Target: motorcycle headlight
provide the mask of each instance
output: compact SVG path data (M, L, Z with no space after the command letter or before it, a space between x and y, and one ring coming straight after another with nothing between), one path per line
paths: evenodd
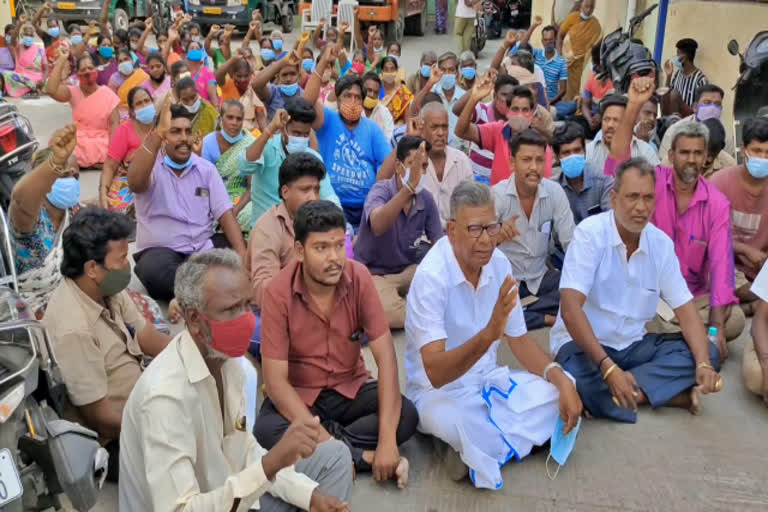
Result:
M190 5L200 5L200 0L188 0Z
M8 420L19 405L20 405L24 398L24 383L20 383L3 396L0 400L0 425Z

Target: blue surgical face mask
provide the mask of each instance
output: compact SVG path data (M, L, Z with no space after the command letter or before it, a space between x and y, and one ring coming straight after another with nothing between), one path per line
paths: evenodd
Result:
M169 167L176 170L182 170L188 167L191 162L191 157L185 163L181 164L174 161L166 154L164 157L164 163Z
M429 65L425 64L421 66L421 70L420 70L422 78L429 78L431 74L431 68Z
M709 119L720 119L722 112L722 107L715 104L703 104L698 106L696 114L697 121L703 122Z
M475 79L476 75L476 69L472 67L465 67L460 69L463 77L467 80L471 80Z
M298 83L294 83L286 85L281 85L279 86L282 93L286 96L295 96L298 92L299 88Z
M221 136L230 144L234 144L241 140L242 139L244 135L243 136L242 130L237 136L233 137L226 133L226 131L222 129L220 132Z
M561 168L566 177L571 179L576 178L582 175L586 164L585 154L574 154L564 158L560 162Z
M561 466L565 465L568 458L573 450L578 433L580 429L581 422L581 418L579 418L576 426L566 435L563 434L565 424L561 417L558 415L553 435L550 441L550 453L545 463L548 476L552 481L556 478ZM550 473L549 466L549 461L551 457L559 465L553 474Z
M751 156L748 154L746 154L747 158L746 164L748 171L750 175L757 179L761 179L768 178L768 159L760 158Z
M71 38L71 43L74 45L78 45L82 43L83 39L84 38L80 35L73 35Z
M592 15L586 15L582 12L580 12L580 16L582 20L586 21L592 18Z
M682 61L680 56L679 55L675 55L672 60L672 62L675 68L679 69L682 68Z
M303 152L307 150L309 146L309 137L292 136L288 135L288 141L286 145L286 150L288 154L291 154Z
M10 35L6 35L5 38L6 44L9 45L12 43L12 37Z
M156 110L155 105L151 104L147 106L135 111L134 115L137 121L145 125L150 125L154 121L156 114Z
M129 60L128 61L124 61L119 63L118 67L118 71L123 75L128 75L132 74L134 70L134 66L132 62Z
M114 50L112 47L108 47L100 46L99 49L99 53L102 57L106 59L110 59L112 58L114 54Z
M34 43L34 37L30 36L25 36L22 38L22 42L23 46L27 47L31 47Z
M55 207L59 209L64 210L71 208L78 204L80 200L80 182L74 177L68 177L64 178L58 178L54 183L51 190L46 196L49 202Z
M191 61L192 62L200 62L204 59L203 52L201 49L192 49L187 52L187 60Z
M60 34L60 28L58 27L52 27L47 30L48 35L54 38L58 37Z
M283 47L283 41L281 40L273 40L272 43L274 50L281 51Z
M312 72L314 65L314 61L311 59L303 59L302 62L302 68L308 72Z
M260 50L260 54L262 58L262 60L267 61L273 61L275 58L275 54L273 50L268 48L265 48Z
M455 88L456 80L456 74L443 74L440 84L443 90L451 90Z

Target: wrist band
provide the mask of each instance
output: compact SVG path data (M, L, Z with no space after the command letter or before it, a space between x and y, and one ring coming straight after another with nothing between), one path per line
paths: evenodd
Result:
M598 364L598 365L599 370L602 366L602 363L606 361L605 360L609 358L610 356L607 355L601 359Z
M407 182L403 182L403 186L413 195L416 195L416 192L414 188Z
M58 176L66 176L68 172L67 168L63 165L58 165L54 162L53 158L53 154L50 154L48 158L47 162L51 168L51 171Z
M543 376L546 381L551 382L549 378L548 377L548 373L554 368L558 368L562 371L562 367L559 363L555 362L550 362L545 368L543 372Z
M618 368L618 366L615 362L603 375L603 379L604 381L608 379L613 372Z
M703 368L706 368L712 370L713 372L717 372L716 371L712 365L708 362L702 362L697 365L696 370Z

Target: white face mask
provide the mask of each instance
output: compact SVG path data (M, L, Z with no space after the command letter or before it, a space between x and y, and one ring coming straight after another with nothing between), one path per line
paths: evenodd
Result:
M200 110L201 104L201 99L198 97L196 101L191 105L188 105L184 104L184 106L190 113L195 114Z
M416 187L415 190L417 194L421 192L424 188L424 180L425 174L421 172L421 176L419 182ZM411 168L406 168L404 176L402 178L402 183L408 183L410 179Z

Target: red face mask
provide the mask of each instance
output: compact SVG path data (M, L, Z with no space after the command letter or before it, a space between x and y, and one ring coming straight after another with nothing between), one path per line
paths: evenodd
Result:
M248 348L254 332L256 324L256 318L252 311L247 311L235 319L220 321L215 321L200 313L210 324L213 349L230 357L239 357L244 355Z
M93 85L96 81L98 76L98 71L92 71L77 73L81 83L88 86Z

